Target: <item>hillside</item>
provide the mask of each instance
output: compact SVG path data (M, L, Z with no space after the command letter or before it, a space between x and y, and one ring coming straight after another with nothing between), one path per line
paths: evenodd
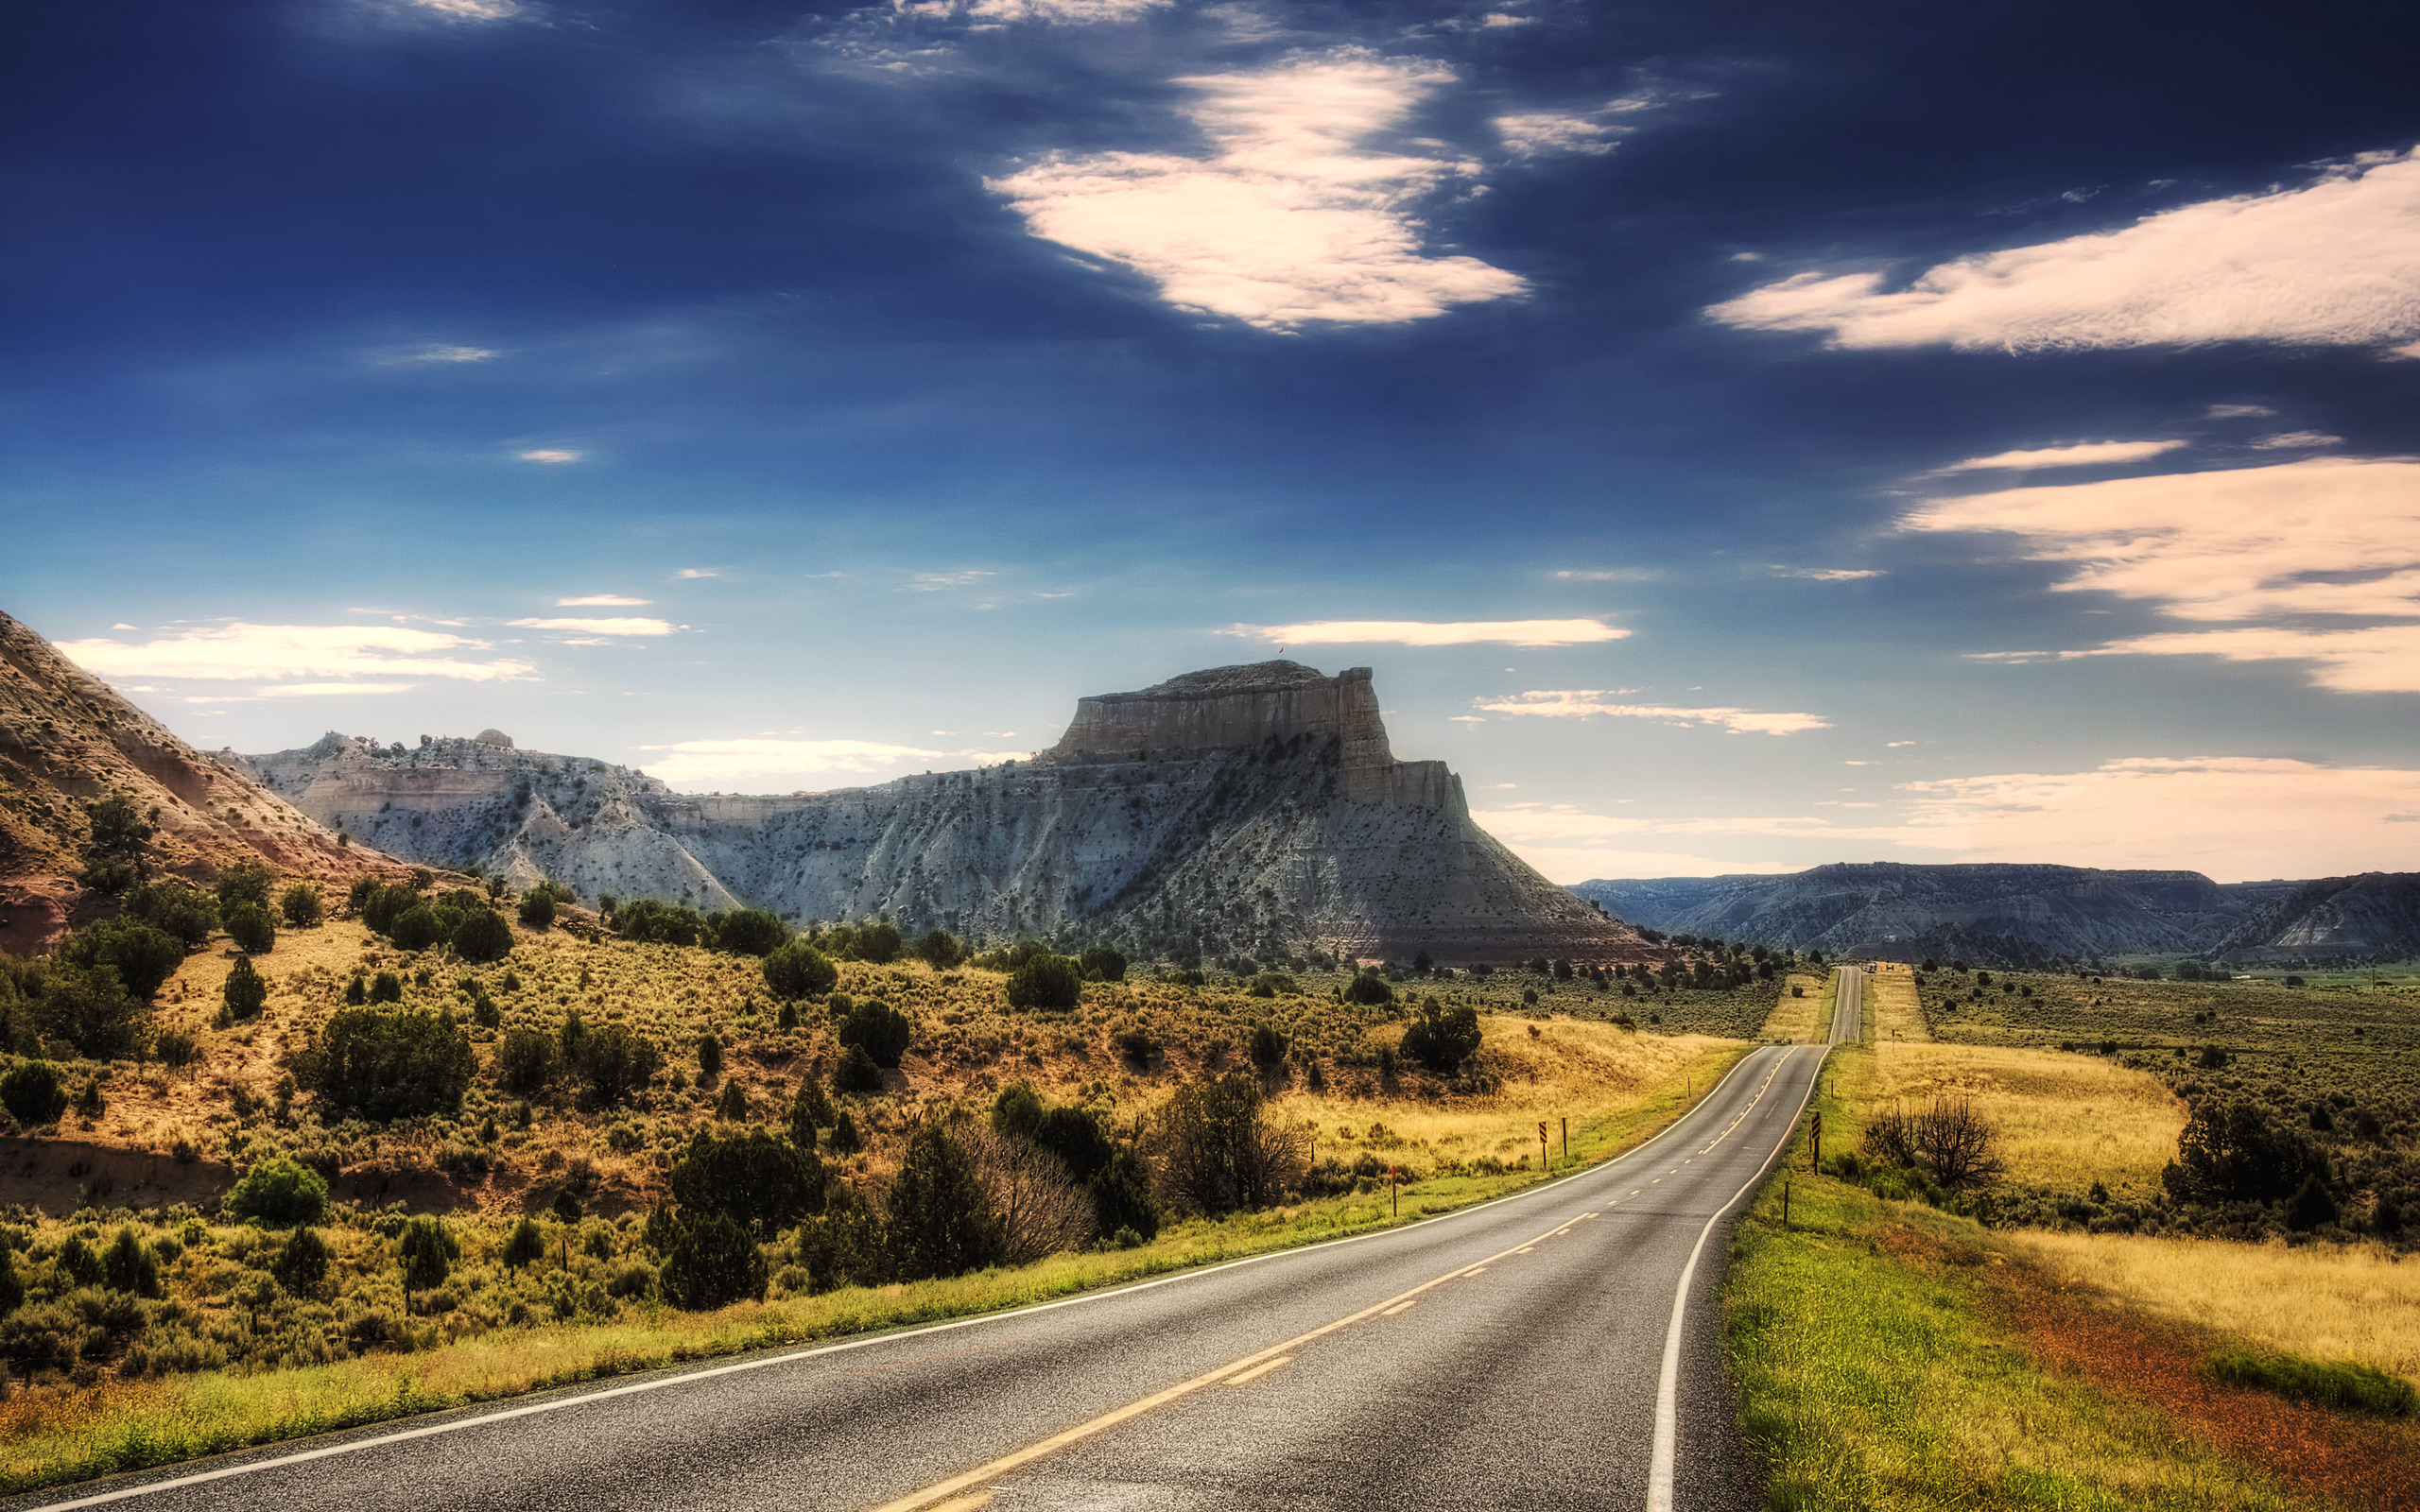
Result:
M2289 883L2219 884L2192 871L2100 869L2049 865L1988 863L1941 865L1833 864L1792 874L1585 882L1571 891L1634 925L1776 947L1913 959L1928 955L2002 966L2039 966L2138 954L2205 954L2236 939L2267 904L2305 885ZM2420 930L2402 936L2404 952L2420 951Z
M1653 956L1634 932L1549 883L1472 822L1459 779L1440 762L1394 759L1367 668L1331 678L1288 661L1193 672L1138 692L1083 697L1063 739L1034 759L835 792L781 796L680 795L642 772L598 761L521 750L500 732L381 748L335 733L303 749L233 760L322 823L421 864L479 868L523 885L552 877L588 897L651 897L710 909L746 902L799 920L889 917L980 939L1070 934L1116 939L1139 954L1180 959L1329 952L1368 958L1508 961L1547 957L1612 963Z
M2298 883L2266 900L2213 947L2216 954L2232 964L2273 966L2355 965L2420 958L2420 873L2366 873Z
M281 873L339 883L364 873L398 870L392 860L342 843L335 833L233 767L195 749L57 652L42 636L0 612L0 948L30 954L82 916L81 850L90 833L90 806L111 796L130 797L158 829L150 846L152 864L171 873L205 880L238 859L258 858Z

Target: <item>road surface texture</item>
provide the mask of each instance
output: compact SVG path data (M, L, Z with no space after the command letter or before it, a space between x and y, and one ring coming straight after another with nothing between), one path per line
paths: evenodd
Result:
M1712 1512L1755 1503L1721 1363L1719 1302L1728 1220L1790 1142L1825 1052L1815 1045L1758 1048L1664 1135L1619 1160L1466 1211L1389 1231L953 1324L752 1356L318 1438L20 1500L18 1507L126 1504L145 1512L437 1512L441 1509L781 1509L786 1512L1028 1512L1219 1509L1655 1509ZM1857 971L1843 969L1833 1038L1855 1037Z

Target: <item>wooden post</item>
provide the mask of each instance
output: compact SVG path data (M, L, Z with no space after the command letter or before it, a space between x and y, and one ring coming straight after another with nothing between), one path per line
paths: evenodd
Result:
M1396 1185L1399 1172L1399 1166L1390 1165L1390 1189L1392 1215L1399 1217L1400 1213L1399 1195Z
M1537 1125L1538 1135L1541 1146L1541 1173L1551 1170L1549 1152L1548 1130L1546 1121L1539 1121Z
M1790 1184L1786 1178L1785 1185L1784 1222L1785 1229L1789 1226Z
M1561 1117L1561 1128L1563 1154L1565 1165L1569 1165L1568 1142L1568 1119L1566 1114Z

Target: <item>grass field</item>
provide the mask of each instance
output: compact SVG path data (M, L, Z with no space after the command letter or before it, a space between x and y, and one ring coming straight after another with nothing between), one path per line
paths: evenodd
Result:
M1772 1013L1757 1034L1760 1040L1805 1043L1815 1041L1829 987L1827 976L1792 971L1785 975ZM1791 996L1793 988L1799 995Z

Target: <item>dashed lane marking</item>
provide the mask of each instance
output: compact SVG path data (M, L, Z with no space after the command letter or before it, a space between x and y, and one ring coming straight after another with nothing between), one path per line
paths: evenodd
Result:
M1282 1355L1253 1366L1227 1379L1225 1384L1232 1386L1240 1386L1279 1368L1292 1361L1295 1356Z

